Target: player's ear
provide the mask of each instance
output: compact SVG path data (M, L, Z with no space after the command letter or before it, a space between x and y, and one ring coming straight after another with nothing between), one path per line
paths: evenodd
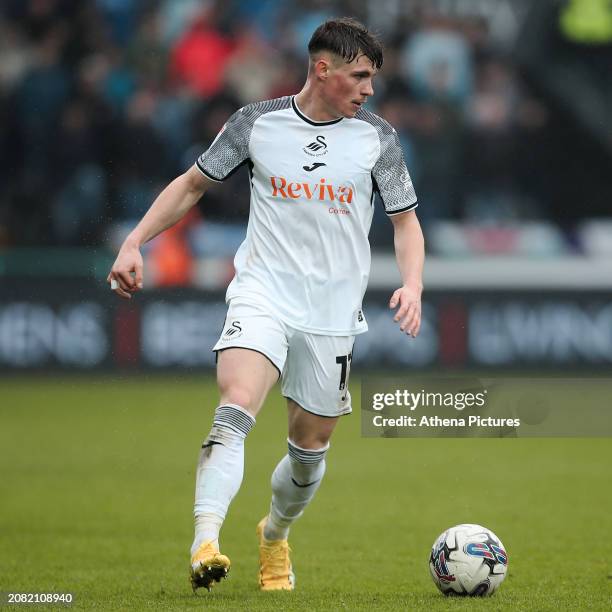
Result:
M327 80L331 67L331 63L329 59L324 56L319 56L313 60L313 67L316 78L323 80Z

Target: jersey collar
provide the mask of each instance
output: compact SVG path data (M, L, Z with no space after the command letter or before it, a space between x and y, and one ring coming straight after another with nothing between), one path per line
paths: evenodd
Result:
M317 126L321 126L332 125L342 121L343 117L340 117L336 119L325 121L315 121L306 116L299 108L295 100L295 96L292 96L291 100L292 108L299 118L311 125Z

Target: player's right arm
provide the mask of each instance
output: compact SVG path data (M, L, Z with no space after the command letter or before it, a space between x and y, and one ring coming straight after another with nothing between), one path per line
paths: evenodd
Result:
M141 246L179 221L199 200L213 182L194 166L172 181L159 195L138 224L125 240L107 278L107 282L116 281L118 287L114 290L120 297L131 299L131 294L142 288L143 280L143 260L140 250Z

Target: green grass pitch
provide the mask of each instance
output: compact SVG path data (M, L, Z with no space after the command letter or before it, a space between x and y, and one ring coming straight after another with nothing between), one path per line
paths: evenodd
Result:
M199 447L208 430L217 398L212 378L141 377L128 378L49 378L2 380L0 402L0 591L74 592L74 609L129 610L553 610L611 609L612 584L612 448L610 439L462 439L454 440L364 439L360 436L358 382L353 381L354 415L342 418L332 441L326 478L314 502L290 534L298 588L292 593L260 593L257 589L256 523L268 511L270 472L285 451L286 423L284 403L275 389L247 441L245 478L222 532L222 549L233 562L230 577L211 591L194 597L187 580L188 552L192 535L192 508L195 465ZM509 575L499 591L490 600L446 599L436 591L429 575L427 560L431 544L444 528L462 522L482 523L499 534L509 553Z

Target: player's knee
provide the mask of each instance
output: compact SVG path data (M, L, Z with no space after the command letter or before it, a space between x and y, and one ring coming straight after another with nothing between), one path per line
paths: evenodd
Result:
M246 386L234 383L220 388L221 400L220 404L230 404L237 405L251 412L256 408L256 404L258 400L253 392Z

